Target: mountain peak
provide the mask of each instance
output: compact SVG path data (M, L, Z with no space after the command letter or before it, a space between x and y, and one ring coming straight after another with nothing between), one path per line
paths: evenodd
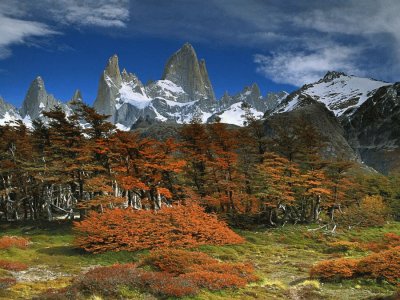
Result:
M108 63L105 69L105 74L115 81L119 83L120 83L121 79L121 73L120 73L118 57L115 53L113 56L109 58Z
M32 82L25 97L21 110L22 117L29 115L31 119L35 119L40 116L42 111L49 110L59 103L52 95L48 94L45 88L44 80L38 75Z
M348 75L342 72L334 71L328 71L325 75L322 80L325 81L330 81L337 78L344 76L346 76Z
M215 101L215 96L208 75L204 59L199 62L193 46L186 42L182 47L169 58L165 66L162 78L162 80L168 80L181 87L182 87L186 94L183 99L179 99L183 102L206 99Z
M79 89L76 89L74 93L72 99L71 97L71 101L77 101L82 102L83 100L81 92Z

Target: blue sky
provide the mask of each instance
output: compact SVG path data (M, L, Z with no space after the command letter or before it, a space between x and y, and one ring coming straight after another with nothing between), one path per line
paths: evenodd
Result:
M193 45L200 59L205 58L212 83L219 98L226 89L231 93L237 93L245 86L257 81L263 93L283 90L291 91L304 84L317 80L329 70L343 71L350 74L375 78L388 81L398 81L400 76L400 1L394 0L311 0L307 1L249 0L172 0L168 1L158 0L135 1L117 0L35 0L0 0L0 95L16 106L20 106L31 81L38 75L43 77L47 90L60 100L68 100L76 88L81 89L85 102L92 103L96 95L98 80L108 58L115 53L120 57L120 67L137 74L143 82L160 78L166 59L187 41Z

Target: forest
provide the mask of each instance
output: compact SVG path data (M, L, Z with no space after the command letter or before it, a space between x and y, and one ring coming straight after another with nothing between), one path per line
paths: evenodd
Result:
M310 280L295 291L300 298L283 294L282 298L299 299L332 299L311 289L321 282L335 282L360 278L374 281L373 287L381 286L375 295L394 293L399 283L399 266L400 173L393 172L385 176L357 162L325 155L329 145L317 129L305 119L298 118L283 126L272 123L273 134L267 134L263 124L246 111L246 127L234 127L218 122L204 124L196 117L188 124L176 128L175 138L155 139L133 131L123 132L107 121L108 116L98 114L93 108L77 101L73 114L69 116L59 107L43 113L46 121L34 120L30 129L21 122L0 126L0 219L2 225L0 235L0 259L0 286L11 295L18 282L14 275L29 268L26 262L13 259L33 246L29 238L11 234L22 230L37 231L65 230L72 233L71 247L76 255L106 255L110 253L140 253L129 261L120 258L103 263L63 282L62 289L36 291L37 299L86 299L94 294L109 299L137 299L146 294L159 298L190 297L204 293L230 289L240 298L242 288L259 287L264 278L262 268L245 260L217 259L214 252L246 245L253 240L255 249L261 245L254 235L260 232L273 232L277 245L290 235L285 229L304 234L304 243L324 245L314 257L329 258L303 268ZM380 229L365 241L348 238L355 232L368 232ZM272 294L260 294L262 299Z

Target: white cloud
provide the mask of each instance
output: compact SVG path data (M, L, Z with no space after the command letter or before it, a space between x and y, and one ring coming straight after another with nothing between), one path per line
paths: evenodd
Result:
M257 65L257 72L278 83L290 84L296 86L300 86L306 83L314 82L321 78L329 70L340 71L351 74L364 75L355 64L357 54L359 54L360 49L350 47L335 45L328 46L308 53L299 51L293 52L276 52L269 56L258 54L254 56L254 61Z
M34 37L42 37L57 34L57 32L51 29L46 25L42 23L38 22L28 21L5 16L0 14L0 59L3 59L11 55L11 51L10 46L16 44L22 44L26 42L29 38Z
M108 27L126 27L126 23L129 19L129 2L124 0L110 0L112 1L98 0L81 1L77 0L64 0L55 2L53 1L47 2L47 5L50 9L55 19L59 22L69 25L85 26Z

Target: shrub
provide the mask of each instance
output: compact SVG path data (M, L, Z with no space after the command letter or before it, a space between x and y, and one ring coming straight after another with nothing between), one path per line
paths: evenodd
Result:
M310 274L312 278L319 278L323 280L330 281L334 281L353 277L356 271L358 261L355 259L345 259L339 258L341 259L328 260L322 261L313 266L311 270Z
M380 226L384 225L386 221L389 217L390 213L389 209L384 202L383 198L380 196L365 196L359 205L354 204L345 209L343 213L337 216L337 223L348 226L358 226L362 227L375 226Z
M155 250L150 252L149 256L140 262L139 266L149 266L163 272L167 272L178 276L179 278L193 282L197 286L213 290L217 290L229 287L240 287L244 286L248 283L258 280L258 277L254 275L254 269L250 264L236 263L229 263L221 262L211 257L204 253L173 249L165 249L161 250Z
M5 278L0 278L0 289L6 289L16 284L16 280L15 278L7 277Z
M322 261L313 266L310 273L311 277L318 278L329 281L349 278L359 276L380 280L378 281L385 280L393 284L400 284L400 246L376 253L374 253L360 259L341 259Z
M194 266L202 265L206 265L214 263L218 261L204 253L200 252L194 252L176 249L163 249L159 250L154 250L150 252L150 254L139 263L139 266L149 266L158 271L172 273L170 274L178 275L186 273L192 271Z
M356 250L361 248L359 244L360 243L355 242L345 241L338 241L329 243L328 244L329 247L328 252L345 252L351 250Z
M0 249L8 249L14 247L22 249L26 249L30 242L29 240L21 237L13 236L4 236L0 238Z
M215 215L205 213L203 209L197 205L189 206L184 206L180 205L164 209L156 212L143 210L138 211L118 209L108 210L103 213L91 212L86 220L74 224L77 235L74 243L79 247L87 251L96 253L108 251L119 251L123 250L132 251L164 247L193 247L207 244L212 245L235 244L244 242L243 238L235 233L223 222L217 219Z
M4 260L0 260L0 269L2 269L10 271L20 271L25 270L29 267L25 264L20 262L14 261Z
M118 298L121 287L150 293L157 296L168 297L180 297L196 295L201 288L206 288L212 290L218 290L230 287L236 288L245 286L249 282L259 279L253 274L255 270L248 264L233 264L220 262L204 253L173 249L162 249L153 251L137 265L129 264L95 268L75 279L71 286L61 293L50 291L42 295L44 299L58 299L55 297L76 299L81 295L87 296L95 294L110 298ZM151 267L151 271L139 267Z
M400 283L400 246L369 255L364 258L360 259L357 270L360 274L366 277L381 280L385 280L393 284Z

